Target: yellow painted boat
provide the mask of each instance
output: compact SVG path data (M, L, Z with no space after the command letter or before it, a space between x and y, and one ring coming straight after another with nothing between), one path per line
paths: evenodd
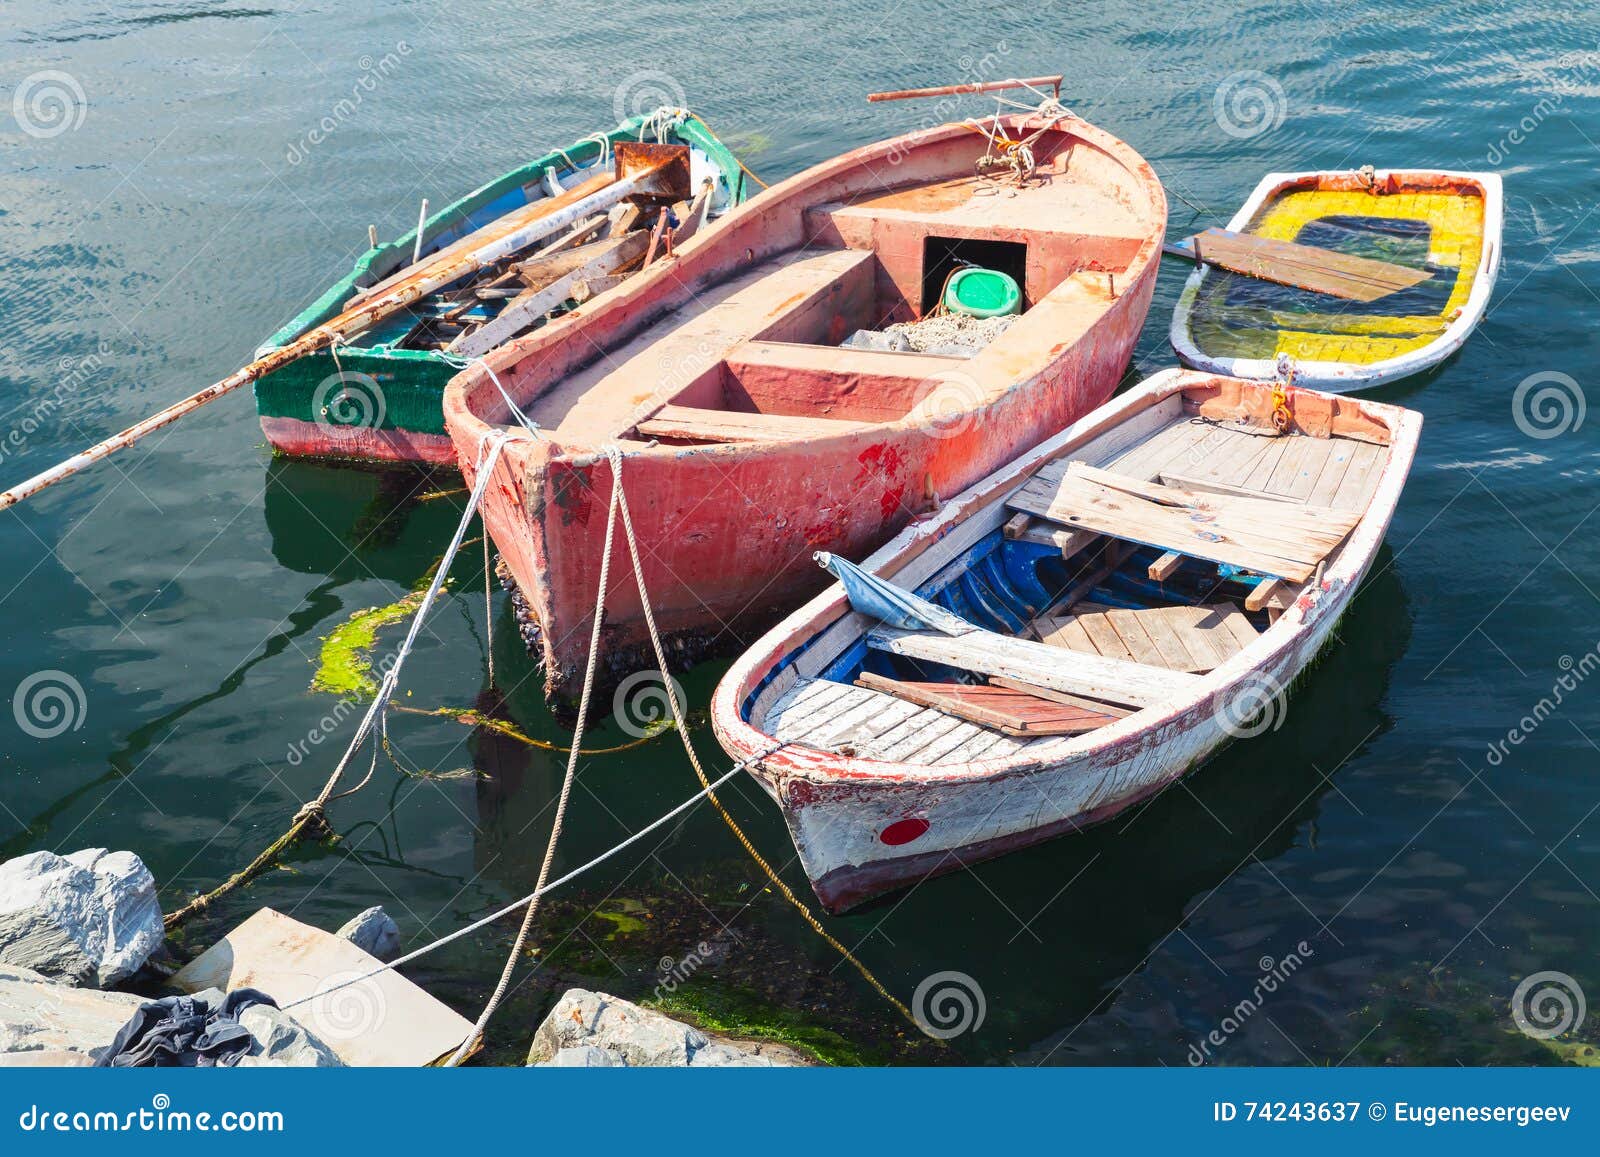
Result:
M1279 375L1280 358L1292 359L1296 384L1336 392L1356 391L1418 373L1439 363L1460 347L1485 313L1500 262L1503 202L1500 178L1493 174L1435 171L1367 170L1269 174L1226 227L1235 232L1326 249L1431 272L1427 281L1370 302L1352 301L1199 264L1182 291L1172 322L1171 341L1179 359L1190 367L1242 378L1269 380Z

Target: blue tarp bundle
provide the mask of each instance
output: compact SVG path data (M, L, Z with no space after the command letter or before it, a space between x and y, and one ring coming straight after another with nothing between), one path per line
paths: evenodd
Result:
M843 584L851 605L856 611L875 617L887 625L909 630L935 630L951 636L964 634L978 629L971 623L925 599L865 571L841 557L825 552L817 552L814 560Z

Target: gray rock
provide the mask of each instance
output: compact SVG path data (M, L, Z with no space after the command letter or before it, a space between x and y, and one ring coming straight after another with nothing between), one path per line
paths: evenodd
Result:
M107 987L133 974L164 941L162 918L152 874L134 853L87 849L62 857L50 852L37 852L0 863L0 963L33 970L52 980L87 987Z
M362 911L338 930L336 935L349 941L381 961L388 962L401 955L401 940L398 926L380 905Z
M718 1042L709 1044L694 1053L690 1062L690 1067L778 1067L784 1063L773 1058L744 1050L732 1044Z
M239 1061L240 1067L345 1067L331 1048L284 1011L263 1005L257 1005L245 1010L238 1019L256 1041L250 1053Z
M552 1059L537 1063L535 1067L626 1067L625 1063L606 1050L593 1045L562 1047Z
M112 1040L145 999L133 994L101 992L54 983L35 971L0 965L0 1064L50 1063L43 1058L69 1053L92 1061Z
M712 1037L663 1014L606 994L574 988L563 995L538 1029L528 1055L528 1065L556 1067L595 1067L602 1063L626 1067L675 1067L764 1066L807 1064L808 1060L792 1050L760 1046ZM603 1063L592 1057L594 1052L603 1053L609 1060Z

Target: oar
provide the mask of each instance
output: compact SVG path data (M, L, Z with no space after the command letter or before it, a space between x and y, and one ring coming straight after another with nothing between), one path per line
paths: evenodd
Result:
M644 197L678 201L690 195L688 146L618 142L614 147L615 172L591 178L559 195L519 209L473 235L474 245L464 250L448 249L415 266L383 292L353 306L290 343L268 353L216 383L61 462L0 494L0 510L6 509L220 397L306 355L348 338L440 289L538 241L630 197Z

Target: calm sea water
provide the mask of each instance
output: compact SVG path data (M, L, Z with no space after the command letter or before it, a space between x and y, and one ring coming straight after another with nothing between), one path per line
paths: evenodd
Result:
M494 1059L514 1060L554 989L578 982L645 997L703 941L713 949L690 988L803 1012L879 1059L1184 1065L1202 1039L1217 1063L1438 1063L1558 1059L1515 1028L1508 1004L1524 976L1558 971L1600 998L1599 679L1585 684L1600 637L1595 423L1578 421L1596 361L1600 302L1600 17L1536 4L1195 3L1172 15L1142 4L674 3L597 4L255 2L10 0L0 39L0 85L28 98L0 103L0 473L7 484L230 371L364 248L368 223L390 237L411 224L421 196L439 204L541 150L681 93L769 179L917 123L928 110L863 102L870 88L1064 71L1067 103L1138 147L1171 189L1173 235L1224 221L1266 170L1370 164L1495 168L1507 182L1506 263L1486 324L1448 366L1380 395L1426 414L1423 446L1376 574L1278 730L1234 749L1119 824L935 882L828 926L904 998L934 973L962 972L982 994L983 1020L938 1053L908 1049L891 1013L768 891L715 816L703 810L558 901L494 1033ZM136 849L155 871L168 909L241 867L321 783L353 723L309 687L322 637L357 609L394 601L437 559L459 515L459 498L410 503L411 481L270 459L247 397L235 396L0 519L0 691L66 686L64 730L40 738L0 711L0 855L95 846ZM400 714L372 784L333 809L339 844L308 846L187 930L196 948L264 903L326 927L382 902L416 945L525 892L535 875L564 758L440 719ZM505 706L528 734L560 744L498 590L487 618L475 546L406 668L406 706ZM695 783L672 734L628 751L584 760L559 870L581 862L688 795ZM452 946L410 974L472 1016L500 968L510 931L498 928ZM803 889L780 822L750 783L729 794L759 845ZM1169 365L1165 326L1185 269L1164 269L1135 371ZM688 675L700 750L726 766L702 719L720 664ZM1536 373L1548 390L1547 408L1518 424L1515 390ZM288 752L325 729L329 739L297 763ZM595 743L630 738L608 723Z

